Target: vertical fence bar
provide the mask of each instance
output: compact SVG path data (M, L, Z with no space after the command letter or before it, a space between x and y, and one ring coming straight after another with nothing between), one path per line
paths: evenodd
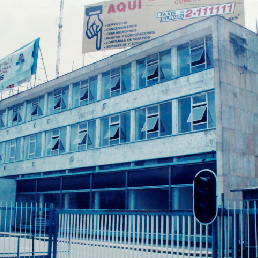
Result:
M58 227L59 229L58 220L58 213L57 210L54 214L54 228L53 232L54 230L53 239L53 258L56 258L57 256L57 249L58 233Z
M120 248L119 243L119 236L118 238L119 230L119 215L117 215L116 218L116 248L113 250L116 250L116 257L120 258L118 256L119 253L118 250Z
M188 249L187 254L188 252L188 257L190 257L190 253L191 241L191 216L188 216L188 244L187 245Z
M199 252L199 256L202 257L202 224L200 224L200 229L199 244L200 245Z
M136 256L139 257L140 245L140 215L137 215L137 220L136 224L137 222L137 226L136 233L137 231L136 236L137 238L136 243L137 249L136 249L137 251Z
M123 215L120 215L120 248L119 257L121 258L122 256L122 250L123 236Z
M53 217L53 204L50 204L49 217L49 234L48 249L48 258L51 258L52 248L52 233Z
M179 229L180 231L179 224L180 223L179 219L180 221L179 216L176 216L177 230L177 258L179 258L179 239L180 241L179 236L180 238L179 233Z
M243 258L243 238L244 234L243 215L243 202L240 202L240 212L241 210L240 215L240 252L241 258Z
M208 258L208 225L205 225L206 229L206 233L205 231L206 237L206 248L205 252L206 254L206 258Z
M160 240L161 238L160 242L161 240L161 258L165 257L164 256L163 243L164 245L164 217L165 216L161 215L161 232L160 236L161 234Z
M128 248L127 253L128 253L127 257L130 257L130 250L131 240L131 236L132 222L132 217L131 215L127 216L129 217L128 226Z
M212 247L213 251L212 254L212 258L217 258L218 248L218 227L217 222L218 224L218 219L216 218L213 223L212 226L212 237L213 235L212 240L213 238L212 243Z
M169 250L168 252L169 238L169 217L170 216L166 215L165 226L166 226L165 230L166 234L166 258L168 258L168 254ZM174 222L173 224L174 220L174 217L172 217L172 229L173 231ZM172 253L172 258L173 256L173 246L171 247L172 251L171 251ZM173 236L174 238L173 234L171 237L173 243Z
M249 201L247 201L247 223L248 221L247 226L247 231L248 231L247 235L248 241L247 240L247 245L248 251L247 249L248 254L248 258L250 258L250 212Z
M258 251L257 236L257 212L256 208L257 209L256 205L256 201L254 201L254 212L255 226L255 247L256 257L258 257Z
M156 215L156 249L155 247L156 251L156 258L158 256L159 250L159 217L160 216Z
M154 231L154 217L155 216L151 215L151 226L150 224L151 228L151 235L150 236L151 238L150 241L151 239L150 243L151 241L150 246L150 250L151 254L150 257L152 258L153 254L153 245Z
M184 258L185 256L185 217L183 214L182 218L182 222L183 226L182 231L182 254Z
M145 217L144 215L140 215L142 216L141 222L142 220L142 224L141 227L142 225L141 230L142 234L141 245L141 258L143 258L144 249L144 245L145 233L144 229L145 227L144 228L145 220L144 221Z
M194 217L194 251L193 249L194 253L194 258L196 258L196 220Z

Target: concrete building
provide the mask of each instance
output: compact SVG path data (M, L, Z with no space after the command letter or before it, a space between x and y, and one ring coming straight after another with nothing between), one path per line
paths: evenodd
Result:
M218 194L224 193L226 199L240 199L242 194L229 191L257 186L258 180L258 39L256 34L221 17L217 16L193 24L112 56L11 97L0 102L0 174L5 185L7 180L16 181L16 188L11 184L17 201L53 202L57 207L69 208L132 209L166 209L179 210L192 208L192 184L195 174L202 169L209 169L217 173L218 185Z

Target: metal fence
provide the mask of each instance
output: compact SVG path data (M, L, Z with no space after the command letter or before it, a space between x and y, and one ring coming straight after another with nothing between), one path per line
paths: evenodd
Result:
M50 207L34 204L9 204L4 204L0 203L0 257L41 257L48 256L51 252L51 242L52 235L48 233L52 231L52 227L50 222L53 217L53 213L52 204Z
M59 225L57 234L56 249L56 253L57 257L87 257L91 258L100 257L106 258L121 257L188 257L192 256L197 257L212 257L212 225L204 226L198 223L194 218L192 212L159 212L143 211L139 212L133 211L94 211L64 210L58 212L56 220L58 220Z
M169 212L151 211L79 210L53 210L53 206L40 206L29 204L14 205L0 204L0 257L29 257L78 258L82 257L89 258L113 258L134 257L147 258L184 257L253 258L258 257L258 232L257 217L258 211L256 201L226 203L219 209L217 219L211 225L200 225L194 217L192 211L173 211Z

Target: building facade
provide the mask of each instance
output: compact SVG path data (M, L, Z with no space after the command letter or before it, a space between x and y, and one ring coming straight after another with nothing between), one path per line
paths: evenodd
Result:
M258 41L256 34L219 16L207 19L170 33L87 66L9 98L0 101L0 175L3 180L11 180L16 182L15 194L17 202L52 202L58 207L64 208L105 209L160 209L179 210L192 208L192 185L194 176L202 169L209 169L217 173L218 187L218 197L223 192L227 199L238 199L242 196L229 190L258 186Z

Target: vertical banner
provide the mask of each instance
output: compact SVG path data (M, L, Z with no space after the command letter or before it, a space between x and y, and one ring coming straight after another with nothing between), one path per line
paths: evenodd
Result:
M83 53L131 47L142 43L170 32L186 26L190 24L214 15L221 15L230 20L244 26L244 0L229 1L227 0L114 0L103 2L84 7L83 41L82 48Z
M38 53L39 42L39 38L26 45L4 58L0 60L0 92L5 90L9 88L13 88L18 85L25 82L30 80L32 75L36 73Z

